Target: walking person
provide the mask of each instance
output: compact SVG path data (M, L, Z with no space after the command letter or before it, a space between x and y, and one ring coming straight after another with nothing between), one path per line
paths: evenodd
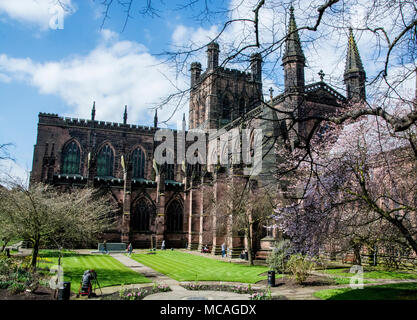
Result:
M225 257L226 253L225 247L225 243L222 243L221 248L222 253L222 257Z
M165 240L162 241L161 249L164 250L165 250Z
M105 241L104 239L103 246L103 250L105 254L108 254L107 245L106 239Z
M133 249L133 247L131 243L130 242L127 249L128 253L129 258L130 257L132 253Z

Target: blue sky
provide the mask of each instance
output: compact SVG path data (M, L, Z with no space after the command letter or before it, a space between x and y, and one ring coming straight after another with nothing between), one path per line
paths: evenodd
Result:
M189 85L188 67L192 61L199 61L205 69L205 49L195 52L186 62L180 71L160 53L175 50L182 46L196 48L207 43L216 36L226 19L253 18L253 9L258 0L219 0L208 2L227 8L237 8L231 12L212 16L213 20L199 19L198 12L204 9L204 1L200 1L192 8L178 10L179 0L153 1L160 10L158 18L138 14L139 7L132 7L133 17L129 20L126 29L122 32L125 16L124 9L115 1L102 28L104 9L101 0L61 0L68 10L63 15L63 29L54 29L50 26L57 0L0 0L0 143L13 143L10 152L17 162L7 162L13 175L25 176L25 170L31 170L34 145L36 141L38 112L56 113L61 116L90 118L92 103L96 101L96 119L121 123L125 104L128 106L128 123L147 125L152 125L154 112L151 108L178 88L187 89ZM329 33L325 26L326 16L317 35L318 41L309 41L311 34L299 32L307 62L306 83L320 80L317 74L322 68L326 75L324 80L344 95L343 77L348 33L348 24L359 27L367 0L359 0L359 5L346 14L347 25L336 33ZM273 4L262 9L260 19L261 42L267 46L272 40L283 38L287 24L289 1L266 1ZM276 50L264 60L263 73L264 95L268 96L270 86L277 95L284 89L281 62L282 50ZM372 35L355 30L355 36L368 78L376 74L383 63L383 54L379 54L371 44L376 40ZM223 56L228 49L238 48L253 40L253 25L242 22L230 25L219 41ZM320 1L300 0L300 7L294 8L298 25L311 25L317 17L307 9L314 2ZM174 127L182 118L182 112L188 113L187 99L183 99L179 109L167 125ZM158 112L159 120L166 120L170 117L175 104L175 100ZM243 69L248 66L247 62L228 66ZM414 78L408 80L409 88L414 88ZM139 5L145 1L133 1Z
M124 104L128 104L129 116L128 123L153 124L153 116L152 103L174 90L165 78L170 77L172 82L176 82L175 75L164 65L157 67L164 60L156 54L171 49L173 35L178 27L197 28L202 25L191 18L191 10L177 10L173 1L159 13L160 17L153 17L137 14L139 8L132 8L133 16L122 33L125 16L123 9L117 3L110 8L109 17L102 26L104 8L98 0L67 0L63 2L71 9L64 14L64 29L52 29L49 25L52 14L50 8L55 6L55 0L0 0L0 85L1 109L0 118L0 143L10 142L15 145L9 149L17 163L13 167L18 175L23 175L22 170L26 169L30 171L32 165L33 147L36 142L38 112L58 113L59 115L84 118L89 117L93 100L96 101L97 119L108 121L121 122ZM176 84L184 88L188 79L183 77ZM163 121L168 112L160 112L159 119ZM179 112L178 118L182 118L182 112L188 111L184 109ZM158 71L149 75L149 69Z

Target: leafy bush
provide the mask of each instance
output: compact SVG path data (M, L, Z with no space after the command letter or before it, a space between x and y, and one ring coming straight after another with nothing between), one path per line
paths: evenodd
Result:
M300 254L293 254L288 261L287 265L288 269L294 278L296 282L300 284L305 282L309 275L309 274L313 268L314 264L312 261L310 261L308 257Z
M33 272L31 272L21 267L22 261L24 265L24 260L17 260L13 258L0 258L0 289L9 289L13 294L21 292L27 289L33 292L39 287L40 283L40 274Z
M13 261L11 258L8 258L4 256L0 256L0 275L7 275L12 271L14 266Z
M324 270L326 270L328 266L328 264L325 258L326 257L315 256L317 257L313 257L312 261L313 261L317 269L318 268Z
M290 256L291 246L289 241L287 240L283 240L279 242L278 242L271 252L268 256L266 262L271 270L273 270L277 272L278 273L284 273L286 269L286 265Z
M7 289L13 282L14 281L8 280L3 280L5 281L0 281L0 289Z
M13 282L8 286L8 290L13 294L17 294L21 292L25 291L26 287L25 284L17 282Z

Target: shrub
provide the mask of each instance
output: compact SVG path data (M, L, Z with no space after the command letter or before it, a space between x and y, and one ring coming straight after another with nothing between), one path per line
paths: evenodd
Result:
M11 272L12 272L14 266L13 265L13 260L4 256L0 256L0 275L7 275Z
M286 269L286 267L290 254L291 246L290 248L290 243L287 239L282 241L278 242L271 252L268 256L266 262L271 270L273 270L277 272L278 273L284 273Z
M288 269L294 278L296 282L300 284L305 282L309 275L309 273L313 268L314 263L307 258L309 257L299 254L295 254L290 257L287 264L288 268Z
M26 287L25 284L17 282L13 282L8 286L8 290L13 294L17 294L21 292L25 291Z
M4 281L0 281L0 289L6 289L14 282L10 280L6 280Z

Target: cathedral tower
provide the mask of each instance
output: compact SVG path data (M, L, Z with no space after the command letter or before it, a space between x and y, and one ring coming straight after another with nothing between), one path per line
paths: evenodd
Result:
M189 109L189 129L199 128L202 129L217 129L225 126L246 113L259 104L262 99L262 58L260 54L252 54L250 61L250 72L243 71L225 68L219 65L219 45L215 42L211 42L207 48L207 68L203 73L200 62L193 62L190 69L191 73L190 108Z

